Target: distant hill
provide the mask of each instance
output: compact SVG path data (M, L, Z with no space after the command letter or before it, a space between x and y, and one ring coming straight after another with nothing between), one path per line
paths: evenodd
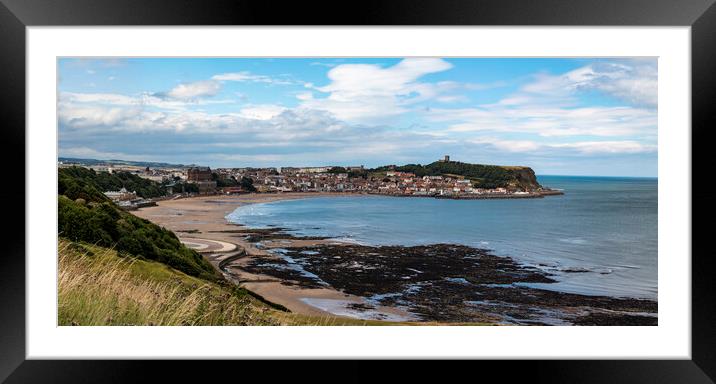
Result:
M137 161L131 161L114 159L106 160L91 159L75 158L59 157L58 161L65 163L71 163L89 166L105 164L124 165L155 168L184 168L194 166L194 164L185 165L183 164L175 164L159 162Z
M452 175L461 176L470 179L476 187L485 188L495 188L500 187L527 190L534 190L542 187L538 182L534 172L531 168L523 166L505 166L493 165L473 164L454 161L437 161L427 165L415 164L409 164L401 166L385 166L370 170L376 172L382 172L392 170L403 172L413 172L417 177L428 176L437 176Z

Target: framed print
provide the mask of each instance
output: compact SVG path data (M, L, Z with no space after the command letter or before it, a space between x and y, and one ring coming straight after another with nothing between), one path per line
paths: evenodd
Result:
M409 4L367 4L326 21L317 11L326 4L292 5L277 13L256 2L221 3L116 2L3 2L1 14L8 150L5 161L10 170L24 164L24 182L7 180L8 254L3 265L3 379L13 382L72 379L78 372L101 381L110 370L117 381L133 380L144 365L127 359L424 359L521 360L530 379L573 382L713 382L715 338L710 254L696 236L708 229L708 152L714 79L712 57L716 12L710 1L601 4L594 2L469 2ZM363 363L350 363L358 378L369 375ZM25 197L23 226L20 222L19 188Z

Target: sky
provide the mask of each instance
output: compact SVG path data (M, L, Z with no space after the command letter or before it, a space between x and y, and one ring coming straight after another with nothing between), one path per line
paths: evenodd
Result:
M453 160L471 163L530 166L540 175L657 176L657 59L653 58L410 58L62 58L58 60L58 120L60 157L153 161L221 167L264 167L332 165L373 167L390 164L430 163L449 154Z

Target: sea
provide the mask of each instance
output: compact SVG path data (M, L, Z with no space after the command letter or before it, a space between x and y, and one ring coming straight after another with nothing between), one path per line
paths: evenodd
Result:
M229 221L255 228L280 227L297 236L325 236L366 245L400 245L407 246L440 243L454 243L490 250L493 254L510 257L523 264L541 269L553 275L558 283L529 285L533 287L580 294L657 299L658 213L658 179L652 178L537 176L542 185L564 191L564 195L533 199L456 200L419 197L394 197L366 195L330 196L245 205L228 214Z

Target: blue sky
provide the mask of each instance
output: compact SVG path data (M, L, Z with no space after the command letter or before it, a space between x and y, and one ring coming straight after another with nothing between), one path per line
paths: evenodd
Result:
M355 165L376 166L388 164L429 163L448 153L454 160L476 163L532 166L538 174L634 176L657 176L657 59L402 58L179 58L87 59L67 58L58 60L58 96L59 156L66 157L159 161L220 167L267 166Z

